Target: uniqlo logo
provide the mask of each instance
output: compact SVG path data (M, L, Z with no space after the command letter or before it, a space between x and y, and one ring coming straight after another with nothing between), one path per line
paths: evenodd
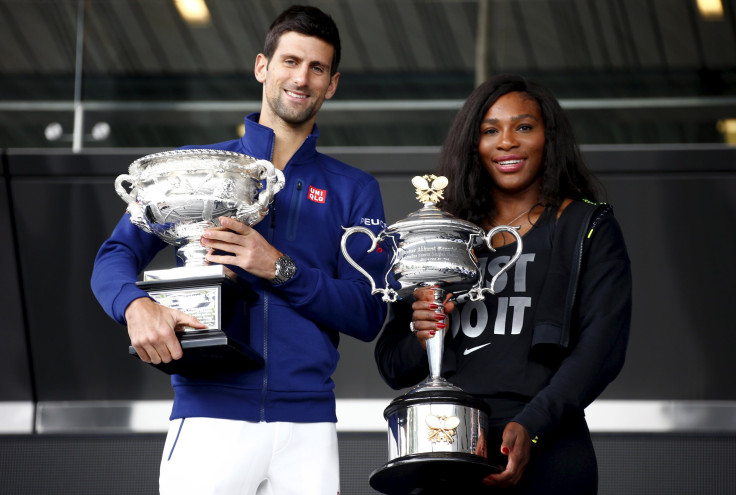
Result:
M309 187L308 196L309 199L317 203L324 204L326 201L326 190L319 189L314 187L310 185Z

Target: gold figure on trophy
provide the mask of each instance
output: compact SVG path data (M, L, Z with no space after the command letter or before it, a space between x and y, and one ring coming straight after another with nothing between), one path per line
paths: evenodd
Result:
M433 175L415 176L412 180L412 185L416 187L417 200L423 203L437 203L439 200L444 199L442 193L444 189L448 184L447 178L443 176L437 176Z

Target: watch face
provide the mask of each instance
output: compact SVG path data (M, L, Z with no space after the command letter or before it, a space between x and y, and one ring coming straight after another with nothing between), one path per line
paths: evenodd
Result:
M283 283L292 278L296 271L296 267L292 259L289 256L285 255L277 260L276 265L276 273L274 278L271 282L275 285Z

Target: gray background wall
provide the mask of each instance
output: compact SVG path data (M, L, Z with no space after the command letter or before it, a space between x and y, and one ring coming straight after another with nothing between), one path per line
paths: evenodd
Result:
M733 280L736 274L732 255L736 250L736 149L724 146L691 146L685 147L584 147L585 156L594 172L602 179L626 237L634 272L634 316L627 364L619 379L605 392L606 399L708 400L736 400L736 363L730 355L736 341ZM117 222L126 207L111 186L116 176L127 171L128 163L153 150L92 151L81 154L11 150L5 156L1 193L0 228L5 242L0 243L3 339L12 351L0 365L3 375L15 378L0 382L0 400L153 400L171 397L166 376L130 358L126 353L127 333L101 311L88 287L94 254ZM327 151L374 174L380 182L389 224L419 208L410 181L411 176L433 171L437 150L433 148L363 149L334 149ZM372 361L372 347L345 336L341 344L342 359L336 378L338 397L383 398L394 395L379 379ZM161 266L173 265L173 248L160 257Z
M126 410L108 421L121 425L122 436L64 436L63 430L44 436L43 421L54 422L54 416L37 414L45 404L117 404L129 401L166 401L172 398L167 376L128 356L126 330L106 317L88 289L94 255L125 209L114 191L113 181L134 159L156 150L91 150L77 155L62 151L8 150L2 154L0 192L0 313L5 317L0 332L5 352L0 364L0 421L21 426L0 436L0 448L15 449L20 442L29 458L44 459L47 467L108 450L111 445L140 442L141 452L153 452L146 477L132 481L155 489L155 463L163 437L125 434ZM736 343L732 253L736 252L736 148L716 145L690 145L686 147L668 146L584 147L584 155L593 171L602 179L626 237L634 272L634 316L628 359L621 376L605 391L602 400L698 402L731 406L736 399L736 362L731 355ZM691 432L676 432L672 435L600 434L595 437L602 460L602 493L623 486L616 472L634 459L621 445L652 446L676 464L657 466L675 479L685 475L679 464L707 463L717 494L736 489L735 476L719 463L734 459L735 429L732 408L712 435L692 437ZM409 178L433 171L437 148L334 148L323 150L374 174L380 182L389 224L418 208ZM345 337L340 344L341 362L335 376L338 399L389 399L399 394L381 383L372 360L373 346ZM366 475L385 461L384 434L342 434L344 481L344 493L368 493ZM32 463L20 470L10 456L2 455L0 474L11 494L21 485L45 491ZM641 489L651 483L652 467L641 459L633 475ZM699 445L703 452L719 452L717 462L695 461L689 445ZM79 491L86 482L81 470L64 470ZM126 450L121 448L122 462L106 476L126 476ZM174 250L159 257L157 264L171 267ZM55 449L64 447L71 457L55 458ZM139 490L121 483L121 493ZM364 451L364 455L352 455L349 447ZM13 405L31 405L19 413ZM17 419L26 412L37 417ZM675 442L669 450L661 442ZM676 490L656 493L689 493Z

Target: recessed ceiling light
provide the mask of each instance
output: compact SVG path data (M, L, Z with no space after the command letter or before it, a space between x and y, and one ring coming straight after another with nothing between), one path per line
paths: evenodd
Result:
M209 10L204 0L174 0L176 6L182 18L188 23L195 26L202 26L209 25L211 21Z
M707 20L718 20L723 19L724 15L722 0L697 0L697 6L701 16Z

